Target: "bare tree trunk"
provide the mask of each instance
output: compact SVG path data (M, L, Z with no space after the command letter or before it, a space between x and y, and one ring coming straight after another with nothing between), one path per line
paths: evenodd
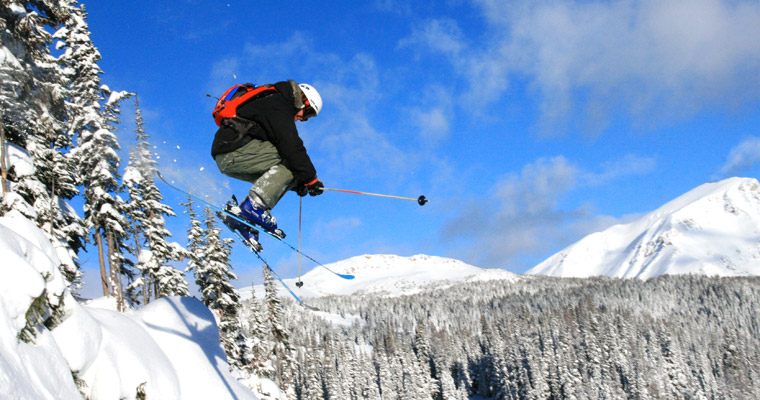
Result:
M104 297L109 295L109 280L106 271L104 255L103 246L102 235L100 229L96 226L95 237L98 250L98 255L100 267L101 279Z
M4 126L2 120L2 116L0 113L0 163L1 179L2 193L4 197L9 191L7 181L7 172L6 149L6 139L4 130Z
M143 296L143 300L144 304L148 304L150 300L149 285L149 276L144 272L146 271L141 267L141 271L143 283L142 288ZM135 244L135 254L139 259L141 250L140 241L140 235L137 224L136 220L133 221Z
M53 234L54 217L55 211L55 204L54 202L56 198L55 190L55 186L56 180L55 174L52 175L50 202L50 220L49 233L51 237L56 238Z
M156 278L155 274L152 278L154 279L154 293L155 299L157 299L161 297L159 292L160 288L160 284ZM147 219L152 221L154 215L154 211L152 209ZM148 242L149 250L153 250L150 247L151 243L149 239ZM151 253L151 257L153 257L153 253Z
M121 273L120 270L120 263L116 261L116 250L113 236L113 232L109 230L107 233L107 237L109 258L110 279L111 278L113 296L116 297L119 312L123 310L122 306L123 302L123 296L120 278Z

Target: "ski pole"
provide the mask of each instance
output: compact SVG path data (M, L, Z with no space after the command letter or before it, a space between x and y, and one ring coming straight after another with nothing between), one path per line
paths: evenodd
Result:
M415 201L421 206L422 206L428 202L428 201L423 194L417 198L406 197L396 196L381 194L372 193L350 190L330 188L324 188L323 186L322 190L327 191L332 191L364 195L373 196L391 198L395 199Z
M298 244L298 248L299 252L298 257L298 280L295 285L299 288L303 287L303 283L301 280L301 255L300 253L301 249L302 223L302 209L303 197L299 197L299 217Z

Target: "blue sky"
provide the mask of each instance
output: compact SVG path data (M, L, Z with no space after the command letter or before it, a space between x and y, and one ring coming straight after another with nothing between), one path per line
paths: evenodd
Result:
M456 258L481 267L497 267L520 273L588 234L634 218L704 183L732 176L758 177L760 168L760 4L755 1L680 0L668 1L466 1L414 2L387 0L361 2L147 1L86 2L94 42L102 54L103 81L113 89L136 92L163 173L179 184L220 205L232 192L242 198L249 186L220 174L208 152L215 128L210 113L216 101L204 95L219 95L232 84L250 82L261 84L287 79L313 84L324 98L324 110L319 117L297 125L321 180L329 187L414 197L424 194L431 202L422 208L417 203L338 193L303 199L303 250L326 264L362 254L391 253L405 256L425 254ZM297 246L299 197L290 192L273 211L289 242ZM297 275L297 257L281 244L264 237L265 256L286 278ZM243 286L260 281L259 262L236 243L232 262ZM184 245L187 223L179 203L186 199L161 185L166 200L181 215L168 221L177 241ZM120 139L125 151L134 143L133 105L126 102ZM81 258L94 267L97 259L92 251ZM314 265L304 260L304 272Z

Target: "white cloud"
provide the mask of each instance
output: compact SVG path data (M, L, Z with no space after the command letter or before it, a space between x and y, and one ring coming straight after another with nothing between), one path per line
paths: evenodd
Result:
M445 223L443 229L444 238L467 238L473 241L467 248L477 265L508 267L520 255L541 253L552 247L563 233L557 228L571 220L577 218L586 212L581 209L566 211L558 209L558 205L567 193L575 188L580 170L561 157L543 158L524 167L520 174L510 174L494 186L492 198L479 199L461 207L463 212Z
M429 20L415 27L412 34L398 43L400 48L420 46L425 46L433 50L452 57L458 56L467 47L463 40L463 35L455 20L446 18L447 19L435 19Z
M213 63L211 74L211 81L208 89L214 93L219 93L219 95L231 85L230 82L237 81L237 75L239 77L240 59L236 57L226 58Z
M556 208L560 198L575 187L579 173L579 169L571 164L562 156L550 158L542 158L524 167L520 175L511 174L495 186L495 197L500 201L501 207L499 215L508 218L518 218L525 215L532 216L546 213Z
M609 182L622 177L634 175L640 175L649 173L655 170L657 164L655 159L651 157L645 157L629 154L620 159L603 164L600 172L587 172L583 174L583 181L585 185L593 187L603 185Z
M538 103L543 127L550 132L574 122L587 129L602 130L609 124L612 115L621 111L638 124L655 125L689 117L702 110L738 106L757 101L760 94L760 3L753 1L702 0L586 2L576 1L543 1L515 2L499 0L475 1L488 23L485 39L465 37L455 21L447 20L431 20L416 30L403 44L419 45L448 57L459 74L469 81L470 89L462 99L468 104L483 107L495 101L507 91L512 80L527 79L527 91ZM443 38L439 43L436 34Z
M430 145L434 145L447 138L451 127L451 121L454 112L453 107L453 94L451 89L438 85L432 85L421 91L418 102L421 106L412 107L409 112L411 123L418 128L418 135L424 144Z
M345 233L350 232L362 225L361 219L354 217L343 217L341 218L337 218L326 223L325 223L323 231L340 231Z
M738 174L756 165L760 164L760 138L754 137L750 137L732 149L729 154L726 162L721 169L721 173L724 175Z
M655 163L651 159L629 155L617 161L600 166L599 171L586 171L561 156L540 159L523 167L522 172L509 174L494 185L491 196L458 205L462 212L445 222L442 231L442 238L450 243L455 239L463 239L466 243L467 260L481 266L514 268L539 256L546 256L548 251L557 251L588 234L602 230L614 224L631 218L624 216L620 218L595 214L593 206L586 204L570 207L563 204L571 193L603 184L624 177L651 172ZM523 264L522 268L534 265Z

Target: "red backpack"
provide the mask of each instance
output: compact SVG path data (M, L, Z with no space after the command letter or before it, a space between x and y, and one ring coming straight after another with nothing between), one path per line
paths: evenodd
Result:
M257 87L249 83L242 85L236 85L228 89L219 99L212 114L214 118L216 125L220 126L223 119L236 117L237 113L237 108L244 103L268 96L277 92L274 86L261 86Z

